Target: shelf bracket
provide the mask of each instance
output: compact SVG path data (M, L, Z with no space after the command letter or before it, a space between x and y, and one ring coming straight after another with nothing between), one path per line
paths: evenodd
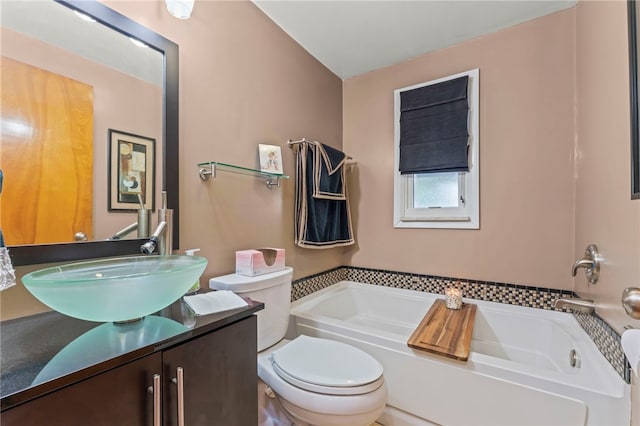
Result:
M280 179L279 177L275 177L275 183L273 180L274 178L272 177L268 177L266 180L266 184L269 189L271 189L274 187L280 187Z
M214 163L210 163L208 167L202 167L199 171L199 175L201 179L201 180L206 181L210 179L211 178L215 178L216 176L216 164Z

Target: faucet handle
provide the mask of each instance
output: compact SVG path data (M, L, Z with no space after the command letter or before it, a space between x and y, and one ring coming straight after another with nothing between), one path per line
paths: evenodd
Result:
M599 278L600 265L597 246L595 244L591 244L586 248L585 253L583 258L576 261L573 266L571 273L575 277L577 273L577 269L581 268L585 268L585 274L589 283L596 284Z
M624 289L622 297L621 302L625 311L631 318L636 319L640 319L640 288L630 287Z
M572 275L574 278L577 274L577 270L582 267L588 270L588 269L592 269L594 265L594 261L590 259L582 258L584 259L580 259L575 262L572 268Z

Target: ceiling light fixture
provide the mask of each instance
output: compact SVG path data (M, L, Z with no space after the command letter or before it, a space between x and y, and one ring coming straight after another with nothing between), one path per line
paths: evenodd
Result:
M173 16L179 19L187 19L190 17L193 10L195 0L165 0L168 12Z

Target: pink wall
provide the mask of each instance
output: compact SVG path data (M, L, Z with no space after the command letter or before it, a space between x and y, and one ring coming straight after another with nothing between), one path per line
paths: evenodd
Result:
M358 161L358 177L351 180L354 188L358 246L347 251L349 265L567 289L574 286L568 269L573 261L573 169L575 72L574 57L575 35L575 8L564 11L398 64L349 79L344 82L344 150ZM480 68L480 204L481 230L394 229L392 220L393 208L394 139L393 134L393 90L468 70Z
M580 2L577 11L577 83L578 97L577 120L578 146L576 166L576 232L575 249L576 257L580 257L589 243L597 243L603 258L600 281L590 286L581 271L575 281L575 289L579 294L597 299L599 314L621 332L624 325L631 324L638 328L640 323L626 316L620 304L623 289L631 286L640 288L640 200L630 200L630 128L627 30L626 26L627 10L625 2Z
M577 133L575 214L575 257L580 258L589 243L597 244L602 257L601 276L596 285L589 285L581 270L575 280L575 291L582 296L596 299L598 314L621 334L626 324L640 329L640 322L625 315L620 303L622 292L626 287L640 287L640 200L630 200L630 135L627 6L625 2L602 2L580 1L577 7L576 43ZM640 389L637 376L632 378L632 425L640 425Z

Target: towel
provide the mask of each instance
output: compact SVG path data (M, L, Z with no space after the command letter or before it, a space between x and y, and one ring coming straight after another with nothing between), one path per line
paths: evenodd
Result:
M346 155L340 151L317 142L306 142L301 144L298 150L296 160L295 236L295 241L298 246L307 248L322 249L354 244L349 204L345 179L345 167Z
M249 304L243 299L231 291L227 290L220 290L191 296L184 296L184 300L196 315L204 315L221 312L246 306Z
M346 176L345 175L346 168L343 167L348 157L343 152L329 146L320 143L316 143L310 147L314 151L315 163L314 161L313 192L313 197L317 199L319 198L341 200L346 200L345 187Z

